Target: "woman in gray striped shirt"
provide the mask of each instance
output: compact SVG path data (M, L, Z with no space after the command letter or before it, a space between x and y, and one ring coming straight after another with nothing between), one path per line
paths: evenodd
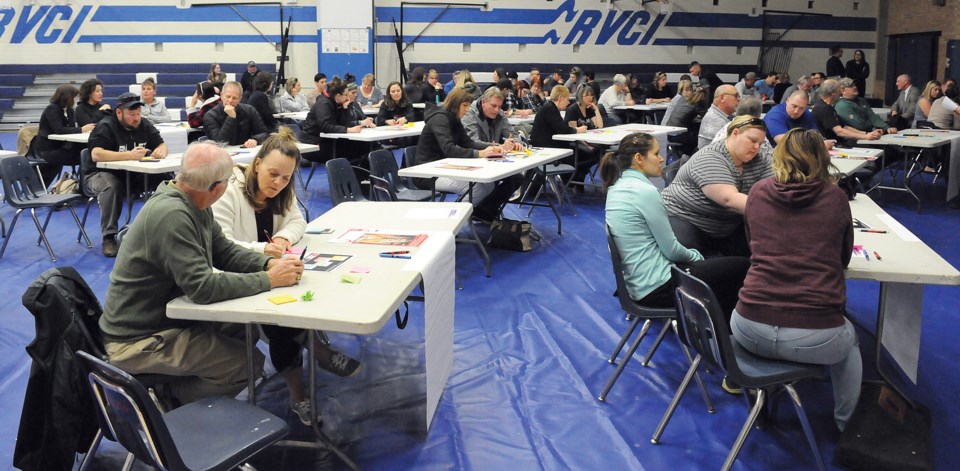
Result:
M757 181L772 176L770 159L758 151L766 136L766 127L761 119L748 115L736 117L728 126L726 139L713 142L700 150L682 167L671 184L663 190L662 195L673 230L679 242L686 247L696 249L705 255L723 254L749 256L749 250L743 227L742 216L748 193Z

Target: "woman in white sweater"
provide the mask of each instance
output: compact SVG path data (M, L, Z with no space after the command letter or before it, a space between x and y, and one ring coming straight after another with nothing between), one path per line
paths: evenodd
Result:
M303 237L307 225L297 205L292 183L300 156L293 133L282 126L279 131L265 140L252 164L245 166L237 166L225 193L213 206L213 212L225 236L240 245L273 257L279 258ZM309 336L301 329L288 328L263 324L261 327L268 338L271 361L278 372L283 375L290 390L291 408L305 425L310 425L315 416L310 410L303 378L301 355L303 345ZM351 376L359 371L360 362L317 342L316 357L319 366L340 376Z

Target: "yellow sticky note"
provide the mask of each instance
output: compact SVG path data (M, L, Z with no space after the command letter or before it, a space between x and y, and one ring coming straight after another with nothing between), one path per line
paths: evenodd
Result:
M345 274L341 276L341 281L347 283L353 284L357 284L361 282L362 281L362 277L353 275Z
M288 294L283 294L285 295L280 295L267 298L271 303L278 305L287 303L296 302L297 298L293 296Z

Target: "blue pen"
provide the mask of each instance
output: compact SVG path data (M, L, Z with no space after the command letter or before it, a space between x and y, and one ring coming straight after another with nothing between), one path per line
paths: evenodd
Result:
M381 253L378 255L382 258L392 258L405 259L409 259L412 257L409 255L394 254L386 253Z

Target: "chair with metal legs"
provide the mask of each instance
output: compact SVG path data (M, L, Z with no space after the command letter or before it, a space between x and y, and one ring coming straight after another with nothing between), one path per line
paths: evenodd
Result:
M726 374L728 379L750 390L755 399L751 406L750 395L743 395L750 409L748 416L723 465L722 470L730 469L748 435L765 405L768 396L775 399L781 393L787 393L799 419L806 438L812 450L818 468L822 471L826 469L801 401L793 385L798 381L817 378L824 373L824 366L771 359L752 354L743 348L731 337L726 319L712 290L701 280L677 267L673 267L673 274L676 285L677 320L682 324L687 343L698 353L652 437L651 442L657 444L679 401L689 384L692 374L703 363ZM769 410L775 413L775 406Z
M137 379L101 359L79 350L77 356L84 368L91 391L100 410L102 422L107 426L110 435L138 460L159 469L180 470L226 470L235 468L260 451L284 437L289 431L285 421L264 410L241 401L223 397L204 398L165 413L154 403L146 389ZM133 461L129 456L124 469L128 469Z
M643 325L639 334L631 344L625 356L605 385L598 399L604 401L625 367L636 351L654 321L663 320L664 324L650 349L643 359L642 365L646 367L665 336L668 330L672 329L676 337L680 340L675 321L676 315L676 308L655 308L642 306L630 298L626 288L626 284L623 274L622 259L609 226L606 226L607 240L617 286L617 296L622 310L627 314L627 319L632 322L620 339L613 352L608 359L608 363L616 365L616 359L642 320ZM697 379L710 413L714 411L713 404L698 374ZM693 360L681 341L688 360Z
M42 242L46 248L53 262L57 260L46 234L46 229L53 213L56 208L68 208L89 248L92 248L92 244L86 234L74 209L73 204L83 201L83 196L76 194L68 194L60 195L48 193L41 183L39 177L31 168L30 164L26 158L21 156L15 156L0 160L0 176L3 185L5 201L16 211L3 244L0 248L0 258L4 253L20 214L25 210L29 210L40 235L38 245ZM42 226L35 212L37 208L47 208L49 211Z

